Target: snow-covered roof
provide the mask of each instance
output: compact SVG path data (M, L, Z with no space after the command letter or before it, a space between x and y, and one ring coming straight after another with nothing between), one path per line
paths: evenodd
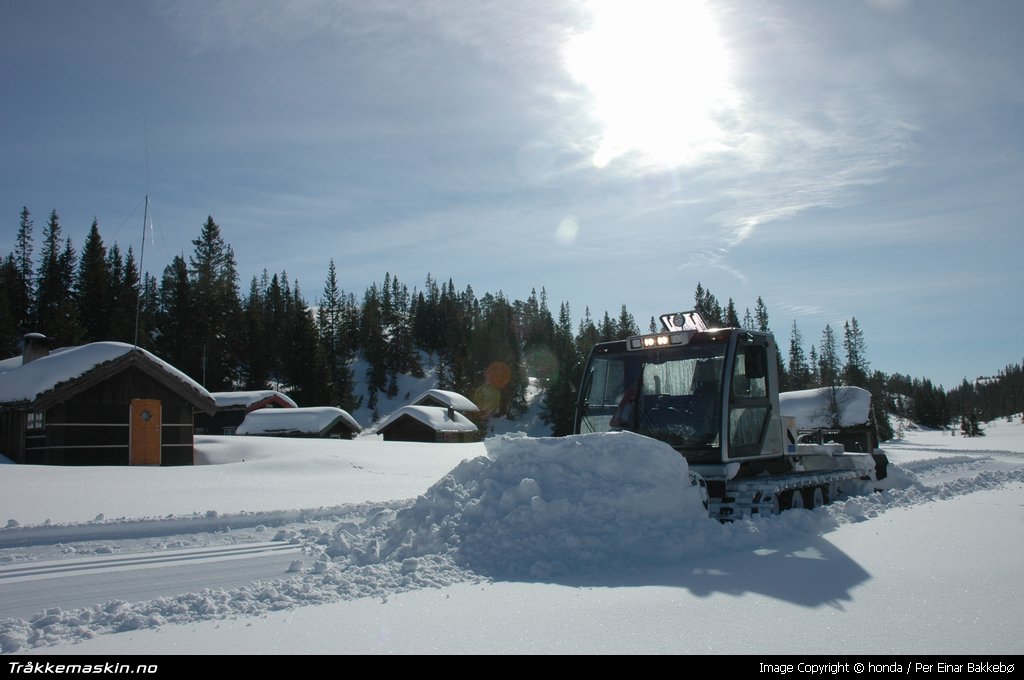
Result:
M798 429L828 428L833 426L833 421L829 412L830 388L804 390L779 393L782 415L796 417ZM844 427L860 425L870 422L871 393L863 388L848 386L836 387L836 401L839 412L839 426Z
M283 393L273 390L254 390L249 391L215 392L211 394L215 401L218 409L243 408L248 408L265 401L280 401L283 408L296 408L297 404Z
M337 421L341 420L354 432L360 432L361 428L356 420L344 410L334 407L304 407L302 408L272 409L261 409L249 412L236 430L237 435L309 434L319 434L333 427Z
M51 391L67 383L75 381L104 365L131 355L139 359L139 365L145 365L173 381L209 408L213 408L213 399L204 388L181 371L147 351L126 343L107 341L56 350L27 364L11 368L0 375L0 403L34 402Z
M0 375L8 372L22 365L23 361L21 355L2 360L0 360Z
M458 411L469 412L477 412L479 409L476 404L466 397L461 394L451 391L436 389L429 389L413 400L411 405L434 405L429 402L435 401L446 407L452 408Z
M447 408L432 406L410 405L401 408L392 414L380 425L375 429L379 432L404 416L409 416L427 425L438 432L478 432L477 426L460 413L454 412L454 418L449 418L449 412Z

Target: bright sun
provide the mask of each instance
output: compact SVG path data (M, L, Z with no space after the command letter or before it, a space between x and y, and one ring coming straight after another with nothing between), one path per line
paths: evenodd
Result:
M591 92L597 114L604 127L603 138L592 159L598 168L629 152L640 152L647 162L675 167L718 146L723 133L715 117L735 104L736 96L730 84L729 60L714 16L703 3L690 0L594 0L591 5L593 21L589 31L570 38L563 53L568 73Z

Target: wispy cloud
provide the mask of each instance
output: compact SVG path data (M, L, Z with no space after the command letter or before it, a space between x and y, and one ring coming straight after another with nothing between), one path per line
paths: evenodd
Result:
M788 65L790 82L785 89L759 87L758 71L748 74L726 145L728 151L707 160L702 172L712 180L701 184L707 202L718 207L707 219L720 230L718 247L695 258L722 267L732 253L766 229L782 229L799 222L794 219L812 210L841 208L863 200L864 189L886 181L894 170L906 164L915 150L915 127L892 80L860 67L861 54L830 51L831 45L816 44L779 14L759 30L771 32L777 39L768 42L776 51L769 55L776 63ZM821 238L800 222L796 241ZM756 69L751 58L746 66Z

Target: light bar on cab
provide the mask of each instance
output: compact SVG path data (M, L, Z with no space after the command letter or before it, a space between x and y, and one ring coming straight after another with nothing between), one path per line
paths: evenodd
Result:
M632 351L637 350L654 349L663 347L688 344L691 333L681 332L675 333L666 333L632 337L627 340L627 348Z

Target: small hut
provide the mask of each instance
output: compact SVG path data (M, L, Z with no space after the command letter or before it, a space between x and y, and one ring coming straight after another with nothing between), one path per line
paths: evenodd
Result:
M265 408L297 408L297 404L290 398L281 392L272 390L255 390L249 391L215 392L211 394L215 401L217 408L215 415L197 414L195 420L196 434L233 435L248 413Z
M291 437L351 439L362 431L356 420L344 410L334 407L304 407L284 409L258 409L247 414L235 433L240 435Z
M478 428L473 422L452 408L444 408L437 406L410 405L403 407L389 416L375 431L387 441L436 442L469 442L478 440Z

